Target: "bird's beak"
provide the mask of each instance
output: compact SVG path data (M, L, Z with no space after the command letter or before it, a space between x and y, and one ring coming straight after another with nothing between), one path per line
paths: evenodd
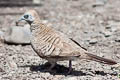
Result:
M17 22L16 20L16 26L18 26L20 24L18 23L24 20L25 20L23 16L21 17L20 18Z

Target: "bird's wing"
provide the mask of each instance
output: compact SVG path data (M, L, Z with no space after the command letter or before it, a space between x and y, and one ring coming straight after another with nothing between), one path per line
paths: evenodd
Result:
M53 54L52 52L50 56L78 56L82 54L82 52L83 54L85 50L82 48L77 44L73 41L67 37L67 36L60 32L56 32L58 33L58 39L60 39L59 43L54 43L53 47L54 45L55 49L53 52ZM80 54L80 52L81 52L81 53Z

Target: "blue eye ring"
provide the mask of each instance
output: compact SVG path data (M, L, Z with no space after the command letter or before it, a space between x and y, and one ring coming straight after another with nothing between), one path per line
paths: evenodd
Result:
M29 15L24 15L24 18L27 19L29 18Z

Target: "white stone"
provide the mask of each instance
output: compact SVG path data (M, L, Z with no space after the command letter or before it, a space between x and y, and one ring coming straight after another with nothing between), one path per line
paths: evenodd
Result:
M29 44L30 42L30 34L31 34L30 30L30 26L28 25L24 25L24 27L18 26L9 27L7 30L6 32L5 30L5 35L4 36L5 42L11 43L22 44Z
M91 44L96 44L97 43L97 39L93 38L95 39L92 39L88 42Z
M40 0L33 0L33 3L36 4L40 4Z
M112 35L112 33L107 31L105 31L104 34L105 37L108 37Z

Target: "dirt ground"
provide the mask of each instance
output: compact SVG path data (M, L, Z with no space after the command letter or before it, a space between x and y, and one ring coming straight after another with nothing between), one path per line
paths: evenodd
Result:
M8 7L0 7L0 29L3 29L15 25L15 21L27 10L31 9L35 9L38 11L41 18L46 24L50 25L57 30L61 31L69 37L74 39L78 42L89 51L99 56L104 57L115 60L119 63L120 61L120 0L109 0L103 5L96 5L96 4L95 0L41 0L41 5L39 6L32 6L18 7L14 6ZM85 60L74 61L72 66L74 70L71 74L67 75L66 74L66 73L68 69L68 61L57 62L60 64L55 67L55 69L56 73L49 72L45 72L44 69L48 67L45 64L47 61L38 57L37 55L32 49L30 45L27 45L1 44L0 51L0 80L74 80L120 80L118 76L119 73L120 75L119 69L117 69L113 66L108 65L99 63L93 61L89 61Z

